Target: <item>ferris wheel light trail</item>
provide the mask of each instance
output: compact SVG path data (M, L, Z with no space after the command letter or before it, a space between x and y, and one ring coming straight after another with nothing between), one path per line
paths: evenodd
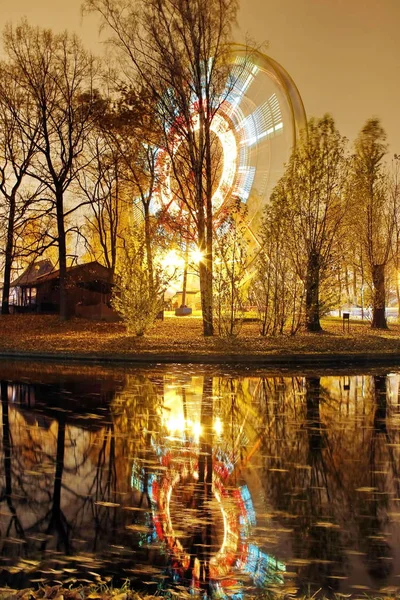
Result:
M261 220L261 214L268 201L273 188L282 174L300 131L306 126L306 116L300 95L294 83L286 71L273 59L257 51L235 44L230 47L229 58L230 69L226 82L225 90L221 95L221 104L211 123L211 130L218 140L221 149L218 176L212 200L214 211L219 211L231 198L237 198L247 205L248 228L254 240L257 236L257 227ZM185 210L185 198L179 198L183 190L174 181L172 162L183 149L182 116L176 115L177 122L169 130L168 148L159 153L158 167L161 183L155 203L174 214ZM192 132L199 130L199 119L196 102L193 102Z

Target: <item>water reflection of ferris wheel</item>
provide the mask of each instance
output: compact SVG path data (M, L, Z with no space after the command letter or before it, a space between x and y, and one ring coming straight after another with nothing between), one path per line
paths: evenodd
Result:
M206 386L201 377L190 377L179 385L172 376L164 382L164 403L161 415L161 433L153 437L152 446L157 456L158 468L155 464L145 479L141 473L140 464L133 464L132 485L146 494L151 507L150 541L164 550L169 559L168 573L172 586L183 586L205 597L215 596L227 598L232 596L232 590L242 588L248 580L257 586L282 585L285 566L258 546L252 533L256 524L256 514L250 489L239 473L244 464L238 448L249 441L249 437L255 438L256 433L248 434L244 425L246 418L239 414L236 441L232 442L225 417L229 405L217 405L213 399L207 409L204 405L204 390ZM257 447L257 439L252 439L250 446ZM252 419L248 418L248 427L252 428ZM207 396L212 393L212 386L207 389ZM247 458L253 454L250 449Z
M211 130L219 147L220 165L213 198L215 216L226 206L228 211L232 198L237 198L247 206L247 224L253 235L257 232L263 208L267 203L273 188L282 174L300 130L306 123L305 112L300 95L291 77L276 61L257 51L238 45L232 45L229 57L231 67L229 71L221 105L212 123ZM184 209L174 188L174 172L168 152L160 151L158 163L162 181L157 197L157 202L172 215L181 217ZM182 141L178 137L171 141L171 146L177 149ZM194 105L194 126L196 128L196 118ZM175 135L173 126L170 135Z

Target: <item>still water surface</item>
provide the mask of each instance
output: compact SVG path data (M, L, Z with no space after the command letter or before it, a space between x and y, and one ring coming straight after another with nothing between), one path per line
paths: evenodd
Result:
M28 365L0 363L2 414L0 472L0 584L23 588L35 582L113 581L117 586L129 579L131 585L149 593L197 592L204 597L245 598L270 590L339 592L400 591L400 422L399 371L308 373L225 370L190 365L147 369L117 369L94 367Z

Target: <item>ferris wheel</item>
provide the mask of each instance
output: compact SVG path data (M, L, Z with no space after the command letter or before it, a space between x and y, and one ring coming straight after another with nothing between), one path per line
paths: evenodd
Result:
M222 160L212 200L214 212L218 213L233 197L238 199L247 206L247 225L254 238L260 225L262 213L274 187L281 176L301 130L306 126L306 117L302 99L296 86L291 77L279 63L262 53L242 45L234 44L229 47L228 60L229 68L220 106L212 121L211 130L219 143ZM172 187L173 170L166 154L161 154L160 167L163 171L163 183L158 192L158 203L174 210L179 211Z

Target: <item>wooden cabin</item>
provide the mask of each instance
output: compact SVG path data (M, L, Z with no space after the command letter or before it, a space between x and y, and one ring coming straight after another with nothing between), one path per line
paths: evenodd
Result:
M10 289L9 304L11 312L36 312L36 289L29 285L39 277L51 273L54 269L53 263L48 259L43 259L30 264L19 277L10 283Z
M82 316L90 318L104 318L111 317L110 303L112 287L112 271L94 260L93 262L67 267L66 284L66 293L67 311L69 316ZM18 281L18 285L21 291L18 297L20 303L14 306L14 312L58 313L60 308L59 291L59 270L53 270L44 274Z

